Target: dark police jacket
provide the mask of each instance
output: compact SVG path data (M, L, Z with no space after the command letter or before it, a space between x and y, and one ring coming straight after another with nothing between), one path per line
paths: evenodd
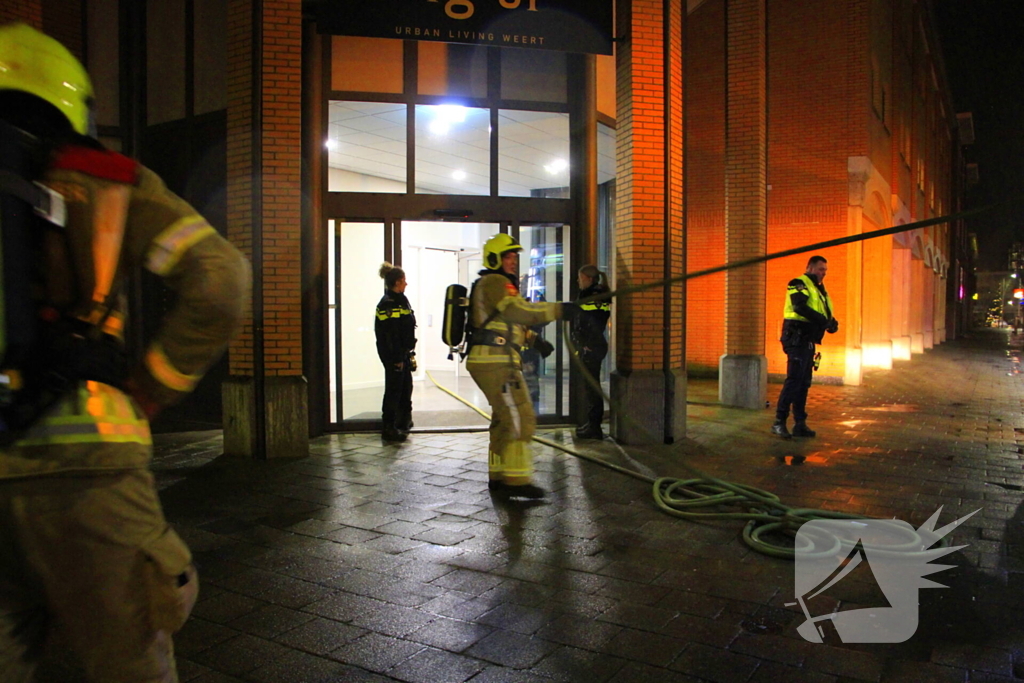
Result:
M608 344L605 335L611 310L611 303L609 299L605 299L581 304L581 314L575 318L572 328L572 337L575 344L582 352L584 346L592 352L607 353ZM577 301L609 291L606 286L594 284L580 292Z
M410 353L414 351L417 341L415 334L416 323L414 313L406 296L390 290L386 290L376 309L375 332L378 355L382 363L387 366L405 362L409 359Z

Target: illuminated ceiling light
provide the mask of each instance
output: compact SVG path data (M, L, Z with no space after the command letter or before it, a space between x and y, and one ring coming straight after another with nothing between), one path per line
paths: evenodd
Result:
M435 107L437 119L448 121L450 123L460 123L465 121L466 115L466 107L459 105L439 105Z
M545 170L550 174L554 175L562 172L568 169L569 165L568 162L563 159L556 159L550 163L544 166Z
M464 180L467 176L466 172L462 170L455 170L452 174L452 178L459 181Z
M337 140L328 138L325 143L325 148L330 151L336 151L339 147Z
M453 124L465 122L467 108L460 105L438 105L431 108L433 109L434 119L428 126L430 131L434 134L440 136L446 135L450 130Z

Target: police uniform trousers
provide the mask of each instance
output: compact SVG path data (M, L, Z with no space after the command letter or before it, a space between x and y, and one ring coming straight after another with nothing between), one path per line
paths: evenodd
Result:
M590 381L585 381L586 422L580 425L580 429L600 430L604 415L604 399L600 390L591 385ZM581 352L580 358L589 375L599 384L601 380L601 371L603 362L608 350L606 346Z
M382 403L382 420L384 429L393 428L398 431L406 431L412 427L412 397L413 381L409 361L406 360L401 371L396 371L393 366L385 365L385 388Z
M530 484L533 470L530 443L535 431L536 420L526 382L519 367L509 362L467 363L470 374L489 402L492 416L489 432L489 479L502 481L512 486Z
M777 403L776 420L784 422L788 419L791 408L796 422L803 422L807 419L806 404L809 389L812 383L813 363L815 352L815 343L810 341L804 341L799 344L784 347L787 357L787 375Z
M145 468L101 475L48 477L0 481L0 683L32 682L37 660L53 627L60 644L67 644L83 665L89 681L175 683L177 677L170 634L183 625L195 600L198 584L187 547L166 524L151 473Z

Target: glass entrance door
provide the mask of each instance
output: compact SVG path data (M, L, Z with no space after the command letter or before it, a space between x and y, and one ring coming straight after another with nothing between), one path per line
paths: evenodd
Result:
M487 426L487 420L436 386L433 380L489 413L489 406L456 353L450 361L448 348L441 339L446 288L453 283L471 286L482 266L481 244L497 232L511 232L524 246L519 265L521 292L529 300L562 301L568 296L569 284L565 267L568 230L564 224L527 224L414 221L397 220L365 221L329 220L328 287L329 429L378 429L385 374L377 356L374 330L375 308L385 289L377 271L385 259L404 268L408 284L406 293L417 320L417 371L414 375L413 418L416 429L443 429ZM529 350L523 353L524 374L531 389L535 411L542 422L564 421L568 408L568 358L559 323L551 323L536 330L555 345L557 351L545 360Z

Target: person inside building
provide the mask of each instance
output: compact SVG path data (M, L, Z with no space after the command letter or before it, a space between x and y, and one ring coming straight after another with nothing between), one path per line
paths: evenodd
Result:
M823 256L815 255L810 258L804 274L789 282L785 301L782 333L780 341L787 356L787 375L778 400L775 421L771 428L772 433L783 438L798 437L814 437L817 433L807 426L806 401L813 374L820 359L820 354L816 353L816 346L821 343L826 332L832 334L838 331L839 323L834 317L832 303L823 283L827 270L827 261ZM791 408L795 422L792 434L786 427Z
M377 351L385 372L385 389L382 405L382 436L384 440L398 442L405 441L412 427L412 373L416 368L415 349L417 341L415 336L416 324L415 315L405 294L407 282L404 270L386 262L380 266L379 274L385 283L385 293L377 305L375 327Z
M171 635L185 623L197 595L198 580L189 549L165 521L149 466L152 451L149 418L190 392L239 328L251 284L247 262L200 214L168 190L156 173L100 145L92 127L93 88L84 67L62 44L25 24L0 25L0 159L4 249L13 246L22 225L41 237L28 264L2 259L6 322L19 315L28 322L15 329L5 323L2 372L6 384L0 410L0 680L31 681L48 629L57 628L84 668L88 681L177 681ZM129 357L124 346L126 278L144 268L160 278L176 293L176 303L160 322L147 347ZM60 194L66 206L65 220L49 213L49 223L22 208L54 206ZM29 298L13 299L21 283L8 276L20 265L31 281ZM41 185L54 192L47 203L33 195ZM14 343L35 330L39 333L29 348Z
M609 291L605 274L591 263L582 267L578 272L579 296L577 302L581 310L572 327L572 341L587 372L595 381L600 382L602 363L608 352L608 344L605 333L611 313L611 299L591 300L591 298ZM576 438L603 440L602 422L604 413L604 400L600 390L589 382L585 382L585 412L576 430Z
M517 276L518 256L523 247L509 234L498 234L487 240L483 247L483 267L472 289L469 314L472 331L470 349L466 364L472 378L485 395L491 407L489 450L489 489L497 494L514 498L541 499L546 492L532 482L533 469L530 445L536 423L528 388L522 373L521 353L524 348L534 347L545 357L553 352L553 346L528 328L564 317L572 320L579 315L579 307L572 303L528 302L520 295Z

